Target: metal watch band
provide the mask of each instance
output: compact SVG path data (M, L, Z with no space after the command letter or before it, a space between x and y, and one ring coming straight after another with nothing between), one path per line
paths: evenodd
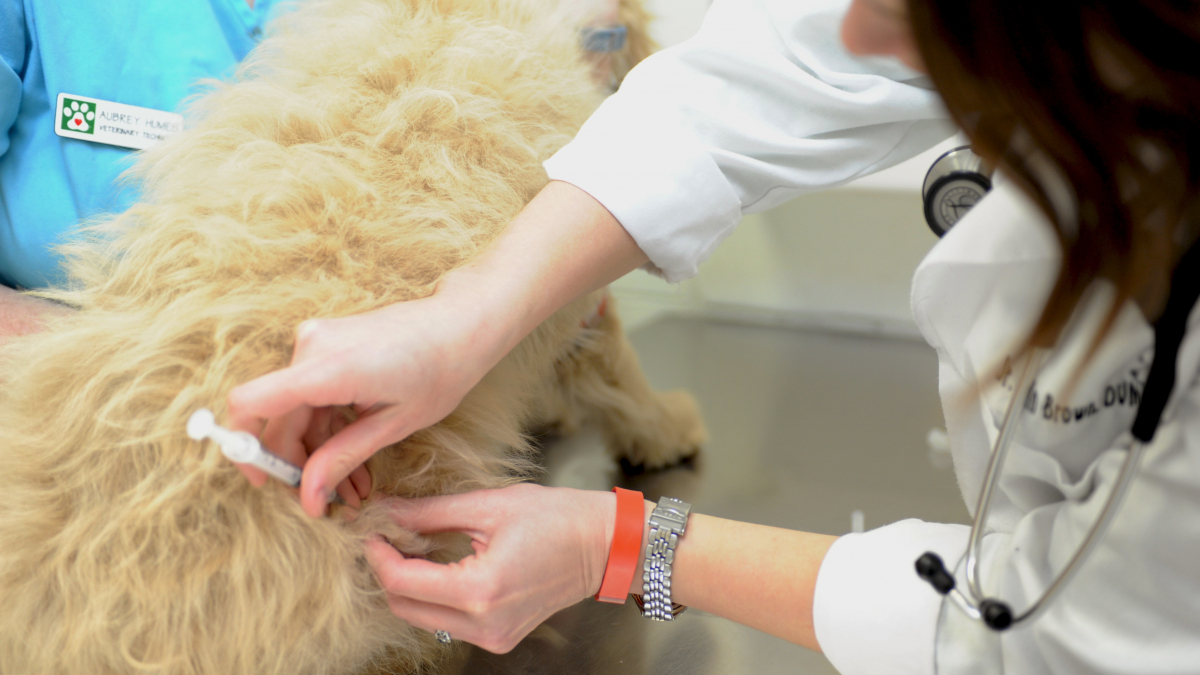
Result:
M643 569L643 591L642 606L643 616L652 620L665 621L673 620L675 613L671 597L671 577L674 554L679 538L684 535L691 504L668 497L661 497L649 520L650 528Z

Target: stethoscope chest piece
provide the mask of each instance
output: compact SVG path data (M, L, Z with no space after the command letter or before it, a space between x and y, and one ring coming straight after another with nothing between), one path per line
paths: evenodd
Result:
M992 171L984 165L984 161L967 146L961 146L945 153L932 164L925 178L922 189L925 219L932 231L940 237L952 228L992 187L991 179Z

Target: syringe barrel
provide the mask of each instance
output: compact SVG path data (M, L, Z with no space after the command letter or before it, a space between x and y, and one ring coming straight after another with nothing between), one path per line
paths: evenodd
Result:
M254 462L255 465L293 488L299 488L301 483L302 469L268 452L264 451L259 461Z
M254 444L258 451L248 462L283 482L291 487L296 488L300 487L302 474L302 469L266 450L254 438Z
M299 488L301 481L302 469L266 450L254 435L243 431L233 431L216 424L212 412L203 408L195 411L188 420L187 432L190 437L196 440L211 438L219 445L223 454L233 462L253 465L289 486Z
M302 469L266 450L254 436L246 432L233 432L218 427L212 435L218 442L225 456L235 462L253 465L279 480L292 487L300 487Z

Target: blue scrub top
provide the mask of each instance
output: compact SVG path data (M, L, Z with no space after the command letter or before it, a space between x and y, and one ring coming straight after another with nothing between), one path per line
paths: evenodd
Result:
M114 184L119 174L131 165L132 150L56 136L55 131L57 95L65 93L174 112L184 98L199 91L197 81L203 78L227 78L256 43L275 3L270 0L257 0L254 10L243 0L0 0L0 127L4 132L0 137L0 283L17 288L36 288L64 281L59 258L51 248L70 234L81 219L125 210L137 197L135 189Z

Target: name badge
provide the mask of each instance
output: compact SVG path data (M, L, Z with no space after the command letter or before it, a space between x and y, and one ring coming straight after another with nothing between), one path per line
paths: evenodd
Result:
M134 149L144 149L182 130L183 118L181 114L96 99L72 94L60 93L57 100L56 134L63 137Z

